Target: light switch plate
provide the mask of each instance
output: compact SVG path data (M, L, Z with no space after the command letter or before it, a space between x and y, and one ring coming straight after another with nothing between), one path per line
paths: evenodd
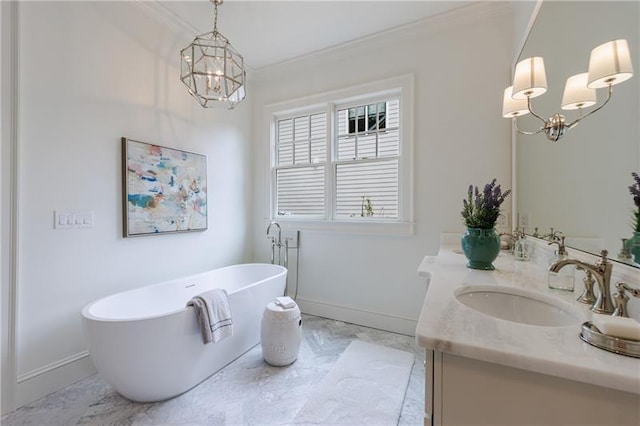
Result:
M500 214L497 219L496 226L499 228L508 228L509 224L508 218L506 215L502 214Z
M93 228L94 222L94 212L91 210L63 210L65 211L55 210L54 213L54 229L58 230L65 229Z
M518 225L520 229L527 228L531 227L530 226L530 213L526 212L527 213L519 213L519 220Z

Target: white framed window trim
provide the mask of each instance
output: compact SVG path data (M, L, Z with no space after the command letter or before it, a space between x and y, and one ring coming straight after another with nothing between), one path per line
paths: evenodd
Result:
M413 75L405 75L389 79L368 83L353 87L329 92L265 106L264 112L265 134L269 135L269 151L266 156L268 180L265 178L265 189L269 195L265 213L265 221L276 220L286 229L392 235L413 235L413 198L414 194L413 179ZM362 217L354 218L343 216L336 216L335 184L336 180L336 165L354 163L359 160L340 161L337 154L337 126L334 111L359 105L363 103L371 104L393 97L398 99L400 109L398 167L398 195L397 218ZM277 215L275 211L276 201L275 186L278 178L276 174L278 170L305 168L295 164L276 167L276 138L278 134L278 121L291 119L305 115L311 116L317 114L326 114L325 123L327 144L322 166L329 168L329 172L324 173L324 214L297 216ZM385 161L384 157L373 159L360 159L361 164L367 161Z

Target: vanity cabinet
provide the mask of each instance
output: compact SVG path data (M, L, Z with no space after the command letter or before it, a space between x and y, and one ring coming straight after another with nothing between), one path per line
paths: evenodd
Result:
M590 310L576 301L577 293L551 291L548 287L546 266L530 262L516 262L510 254L501 253L494 262L495 271L472 270L466 267L466 259L459 252L459 239L444 240L437 257L425 257L418 269L418 275L429 277L430 281L416 329L416 341L426 352L425 425L495 425L557 425L640 426L640 359L614 354L591 346L579 338L581 323L590 320ZM504 294L521 294L547 301L574 318L575 323L548 325L541 325L510 317L481 312L472 308L458 298L470 288L488 288L504 288ZM617 264L612 280L639 285L637 270ZM570 256L591 264L598 259L571 250ZM548 248L546 242L535 247L537 252ZM503 300L504 313L510 313L509 304ZM540 311L537 315L548 315L548 311Z
M469 425L599 425L640 425L640 394L626 392L478 360L442 352L426 350L425 409L424 426Z

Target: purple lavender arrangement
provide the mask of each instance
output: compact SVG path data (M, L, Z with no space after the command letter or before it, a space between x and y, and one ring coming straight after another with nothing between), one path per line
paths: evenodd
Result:
M463 200L463 209L461 213L467 228L493 229L500 213L500 206L511 192L511 190L507 190L503 193L499 184L496 184L498 179L494 178L491 182L485 185L481 193L477 186L470 185L468 189L468 195L467 199Z
M635 182L634 184L628 187L633 198L635 206L635 211L633 212L633 216L632 225L635 232L640 232L640 177L638 173L632 172L632 176Z

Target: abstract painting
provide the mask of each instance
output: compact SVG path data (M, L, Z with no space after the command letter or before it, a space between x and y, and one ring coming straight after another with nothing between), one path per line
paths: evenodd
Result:
M124 236L129 237L174 232L202 231L207 229L207 179L206 156L171 148L141 142L122 137L123 166L124 220Z

